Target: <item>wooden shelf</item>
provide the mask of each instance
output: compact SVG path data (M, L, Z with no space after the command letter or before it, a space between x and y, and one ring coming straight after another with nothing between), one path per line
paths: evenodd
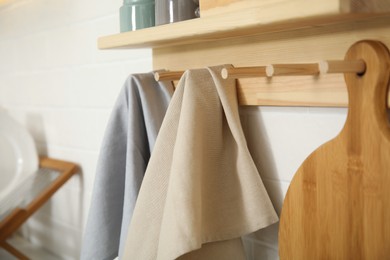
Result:
M258 4L250 8L241 9L239 12L230 12L207 16L201 18L134 31L100 37L98 40L98 49L126 48L155 48L188 44L209 42L224 39L229 39L247 36L265 34L276 32L290 31L299 29L317 27L350 22L362 22L382 16L386 16L387 14L348 13L344 14L340 13L339 0L316 1L292 0L284 0L274 4L270 4L266 1L263 5Z
M229 5L222 8L217 7L203 13L201 18L124 33L105 36L98 39L98 48L103 49L140 48L153 48L153 68L175 71L225 64L231 64L235 66L256 66L277 63L311 63L329 59L343 59L347 50L354 42L364 39L378 40L390 47L390 12L370 12L362 13L344 6L356 0L276 0L233 0L241 7L236 10L236 5ZM347 106L348 98L343 75L333 74L320 77L276 77L270 81L264 78L242 79L237 81L238 96L240 105L339 107ZM390 1L388 6L382 10L390 10ZM390 108L390 94L387 100Z

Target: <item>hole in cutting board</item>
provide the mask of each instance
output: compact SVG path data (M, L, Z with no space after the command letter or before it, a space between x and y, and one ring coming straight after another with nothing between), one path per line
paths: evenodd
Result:
M365 66L364 67L364 71L357 73L357 76L362 77L365 73L367 68L366 65L367 67L366 63L367 64L365 60L360 60L364 62Z

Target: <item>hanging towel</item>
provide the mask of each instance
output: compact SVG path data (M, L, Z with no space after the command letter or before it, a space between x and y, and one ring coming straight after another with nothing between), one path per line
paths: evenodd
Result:
M141 183L160 127L173 92L173 85L169 83L159 83L154 80L153 72L129 76L124 85L119 95L108 123L102 144L98 161L92 199L84 235L81 258L87 260L113 259L121 254L125 239Z
M278 217L269 198L253 160L249 152L240 122L235 84L234 80L224 80L219 76L222 66L208 69L189 70L182 77L170 104L158 136L141 188L129 229L123 256L124 259L154 260L191 259L233 260L245 259L241 236L258 230L278 221Z

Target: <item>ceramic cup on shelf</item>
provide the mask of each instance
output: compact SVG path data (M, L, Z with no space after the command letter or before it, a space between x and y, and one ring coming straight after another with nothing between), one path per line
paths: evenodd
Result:
M198 7L197 1L189 0L155 0L155 17L156 25L160 25L196 18L196 10Z
M155 26L155 0L124 0L123 5L120 9L120 32L132 31L145 28Z

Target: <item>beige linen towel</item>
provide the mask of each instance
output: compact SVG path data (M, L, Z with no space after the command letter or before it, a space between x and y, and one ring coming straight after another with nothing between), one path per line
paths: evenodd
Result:
M161 128L139 193L124 250L124 259L150 260L159 259L165 260L180 259L213 259L236 260L245 258L240 236L258 230L278 221L278 218L247 147L240 121L234 80L222 80L218 74L222 67L214 68L193 70L187 71L181 79L169 106Z

